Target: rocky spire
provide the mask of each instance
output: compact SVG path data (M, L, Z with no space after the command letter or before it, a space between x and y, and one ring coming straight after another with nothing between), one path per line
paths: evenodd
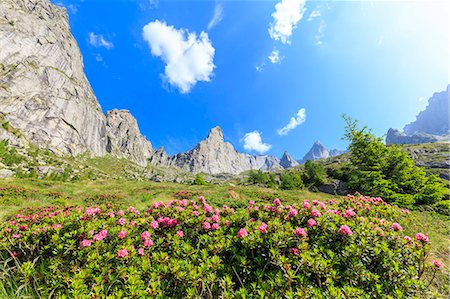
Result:
M289 168L294 167L300 164L286 151L285 151L280 161L280 165L284 168Z

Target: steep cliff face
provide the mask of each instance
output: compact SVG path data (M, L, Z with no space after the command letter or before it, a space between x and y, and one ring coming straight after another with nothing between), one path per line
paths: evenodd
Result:
M151 143L141 134L136 120L128 110L122 110L114 109L106 113L108 137L108 142L107 151L117 156L122 156L137 163L142 166L147 165L147 159L151 157L153 151Z
M386 136L386 143L387 145L394 144L420 144L425 143L436 142L442 139L443 139L436 135L434 135L423 133L418 132L411 135L407 135L399 130L390 128Z
M236 151L232 145L232 144L224 141L222 130L218 127L214 127L210 132L206 139L202 140L197 146L188 152L179 154L174 157L174 165L180 168L194 173L203 172L212 174L225 173L239 173L248 169L248 164L244 156Z
M11 126L20 130L27 140L40 147L52 150L57 153L75 155L86 152L96 155L104 155L106 151L106 122L103 114L83 71L82 57L76 42L71 34L65 9L52 5L48 0L1 0L0 5L0 110Z
M285 151L280 161L280 165L284 168L289 168L294 167L300 164L286 151Z
M450 123L449 118L449 101L450 85L448 85L445 91L435 93L429 100L426 109L418 114L415 121L409 124L404 127L404 131L406 135L412 135L418 133L422 133L434 135L445 135L450 133L449 127Z

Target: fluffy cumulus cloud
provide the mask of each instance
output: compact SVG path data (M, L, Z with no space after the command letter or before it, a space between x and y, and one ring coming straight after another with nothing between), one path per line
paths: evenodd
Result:
M288 132L296 128L296 127L306 121L306 111L304 108L300 108L302 109L299 109L296 115L297 116L291 117L291 118L288 124L282 128L277 130L277 133L282 136L288 134Z
M110 48L111 50L114 46L112 42L106 40L102 34L98 35L92 32L89 32L88 36L88 40L89 44L97 48L102 47L103 47L109 50Z
M214 10L213 16L208 24L207 29L210 30L221 22L223 18L223 5L220 3L216 3Z
M302 19L306 0L282 0L275 5L275 11L276 12L272 13L273 21L270 25L269 30L269 34L273 40L280 41L284 44L289 44L293 29L295 28L298 22Z
M185 29L178 29L168 25L163 21L156 20L147 24L143 28L143 37L150 47L152 55L161 58L166 65L164 73L164 77L167 82L179 89L181 93L188 93L198 81L210 81L215 67L213 62L215 51L210 41L206 32L202 32L198 35Z
M271 147L271 145L262 142L262 138L260 132L256 131L246 133L242 140L243 140L244 144L244 149L250 151L255 151L261 154L262 154L268 151Z

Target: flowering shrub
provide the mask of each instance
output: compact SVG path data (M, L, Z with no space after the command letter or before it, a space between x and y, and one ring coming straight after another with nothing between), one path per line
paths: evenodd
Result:
M199 298L352 298L423 297L428 282L420 279L427 266L437 271L443 265L438 260L428 266L425 261L429 247L428 237L419 231L414 239L404 235L401 225L381 218L391 219L407 213L389 205L379 198L357 197L349 196L341 200L317 201L299 201L298 205L285 205L278 199L266 204L256 204L252 200L246 208L233 209L227 206L217 208L209 205L202 196L197 200L174 200L166 203L157 202L144 212L131 207L125 209L109 204L91 207L50 207L26 210L0 225L0 257L10 275L19 285L33 279L41 295L52 294L57 297L96 298L112 297Z

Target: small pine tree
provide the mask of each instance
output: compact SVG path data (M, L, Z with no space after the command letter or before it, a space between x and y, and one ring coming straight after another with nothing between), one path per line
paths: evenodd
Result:
M194 185L207 185L207 183L204 179L200 173L198 173L198 175L197 173L193 182Z

